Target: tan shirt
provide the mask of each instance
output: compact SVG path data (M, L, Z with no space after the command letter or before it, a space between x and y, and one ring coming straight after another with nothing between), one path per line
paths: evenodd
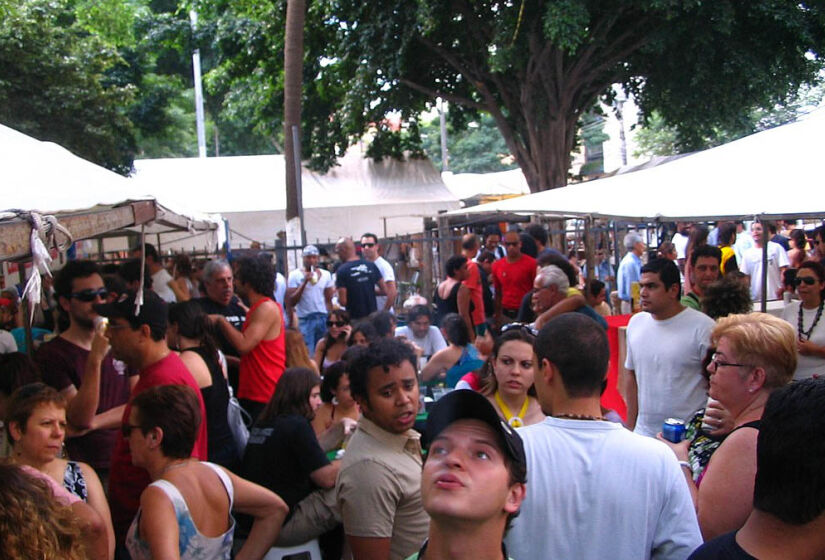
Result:
M346 450L336 484L337 495L346 535L358 537L391 538L390 560L402 560L418 551L428 534L429 518L423 509L420 491L422 464L420 434L412 429L403 434L393 434L382 429L374 423L362 416Z

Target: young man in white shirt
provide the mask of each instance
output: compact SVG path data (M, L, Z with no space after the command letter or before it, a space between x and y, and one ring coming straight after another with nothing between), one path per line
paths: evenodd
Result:
M528 475L527 492L521 511L505 540L510 554L515 558L533 558L592 560L619 558L680 560L687 557L702 541L692 500L677 460L661 442L632 433L619 424L607 421L602 415L600 400L601 387L606 375L610 352L606 332L589 318L577 313L565 313L553 319L541 329L534 342L535 388L542 410L548 417L542 422L519 430L525 449Z

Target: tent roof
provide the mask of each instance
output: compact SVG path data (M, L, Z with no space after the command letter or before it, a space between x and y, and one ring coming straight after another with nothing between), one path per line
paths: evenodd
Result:
M814 192L822 182L818 161L822 158L821 139L825 133L825 109L818 109L799 121L754 134L718 147L695 153L652 168L497 202L449 212L447 216L473 216L481 214L542 214L558 217L574 217L591 216L630 222L736 219L751 216L760 216L767 219L779 219L825 214L825 200L803 194Z
M135 160L136 173L131 180L135 189L152 193L168 193L169 198L202 211L227 213L286 209L284 155L258 155L209 158L180 158ZM411 159L403 161L387 158L377 162L363 156L357 147L352 149L325 175L302 168L303 208L326 208L431 202L457 203L457 199L445 186L438 172L428 159Z
M218 224L204 216L187 217L176 212L152 198L135 194L128 179L83 159L54 143L40 141L0 124L0 181L4 187L2 203L13 211L0 211L0 260L26 257L29 253L29 235L31 228L25 218L28 212L55 215L59 223L68 229L75 240L97 237L120 235L129 227L138 232L144 225L148 233L162 233L174 231L215 231Z
M516 169L491 173L458 173L446 172L442 173L443 180L447 187L457 198L462 200L485 195L520 195L529 194L529 187L521 169Z

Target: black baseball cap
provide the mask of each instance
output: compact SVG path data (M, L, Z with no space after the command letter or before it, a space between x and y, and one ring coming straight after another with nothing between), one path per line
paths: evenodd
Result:
M143 290L143 302L136 316L135 309L136 292L127 292L121 295L116 302L101 304L96 304L92 307L99 315L109 318L124 318L134 327L144 324L163 331L168 327L168 304L154 292L150 290Z
M488 425L498 437L502 450L514 464L521 467L510 471L526 473L526 458L522 440L514 428L500 418L491 403L483 396L472 390L461 389L452 391L441 398L434 404L428 415L424 438L425 442L431 442L445 429L455 421L465 419L473 419L478 420Z

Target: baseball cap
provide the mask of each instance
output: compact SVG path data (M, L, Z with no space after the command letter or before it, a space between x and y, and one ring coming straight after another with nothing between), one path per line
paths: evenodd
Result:
M308 246L304 247L303 252L302 251L303 256L319 256L319 250L316 246L312 245L306 245Z
M514 428L501 419L490 402L483 396L471 390L460 389L452 391L441 398L435 403L429 413L424 438L426 442L431 442L445 429L456 420L469 419L478 420L488 425L498 437L502 450L519 469L510 469L514 471L526 472L526 458L522 440Z
M109 318L122 318L128 320L133 327L144 324L163 330L167 329L168 321L168 304L154 292L150 290L143 290L143 303L136 317L135 306L136 292L127 292L121 295L117 301L111 303L97 304L93 305L94 310L101 316Z

